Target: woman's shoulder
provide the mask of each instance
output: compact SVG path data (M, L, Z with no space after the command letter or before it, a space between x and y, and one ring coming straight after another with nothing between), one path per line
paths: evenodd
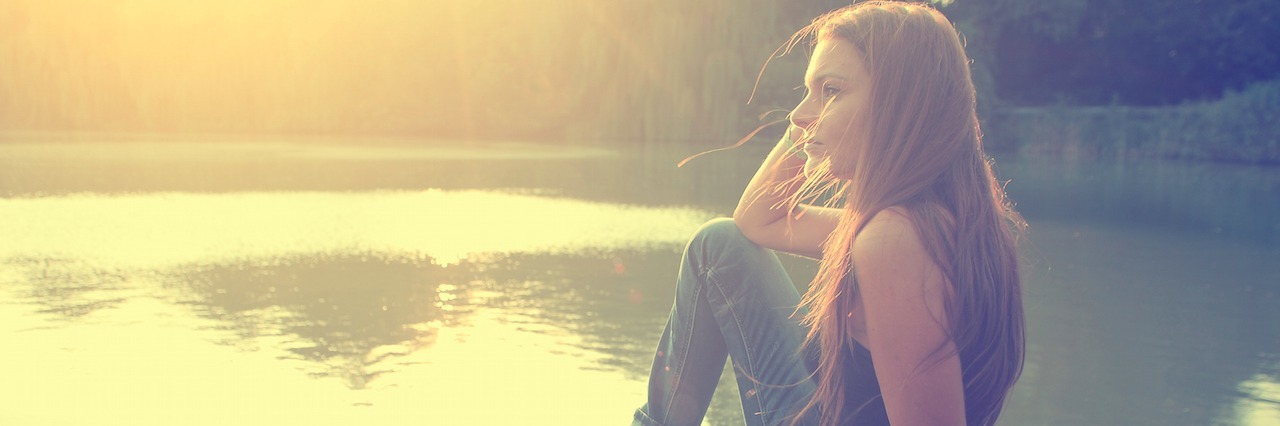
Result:
M910 210L901 206L894 206L881 210L868 219L854 240L855 254L859 246L875 248L887 244L891 244L895 246L906 245L898 248L909 249L912 241L918 242L919 238L915 223L916 219Z
M893 282L905 279L913 281L923 278L920 274L936 277L938 270L916 226L917 219L909 209L897 205L882 210L870 218L854 240L851 251L854 268L860 281L869 281L862 286L875 282Z
M944 247L950 247L952 234L956 225L955 217L950 211L935 203L927 203L909 207L901 205L892 206L881 210L868 220L856 237L852 248L856 257L859 251L905 250L911 253L927 254L925 240L941 238Z

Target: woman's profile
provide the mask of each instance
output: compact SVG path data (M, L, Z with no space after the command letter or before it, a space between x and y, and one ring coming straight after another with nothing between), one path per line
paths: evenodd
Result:
M687 245L680 268L674 305L654 356L646 403L634 413L635 425L700 425L727 357L732 361L747 424L860 424L937 425L994 424L1022 368L1025 347L1024 322L1014 236L1026 225L1008 203L982 148L973 82L960 37L948 19L925 4L874 1L854 4L819 17L794 36L790 45L806 41L813 47L804 82L808 94L789 114L790 127L748 184L732 217L706 223ZM775 250L819 259L818 274L802 297L780 264ZM818 205L818 194L834 194L841 206Z

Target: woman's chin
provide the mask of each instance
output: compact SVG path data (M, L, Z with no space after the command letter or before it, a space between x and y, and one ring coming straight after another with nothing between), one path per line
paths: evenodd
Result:
M824 164L825 160L825 157L810 155L806 160L803 169L804 176L808 179L828 179L832 176L829 172L829 164Z
M849 175L848 171L843 169L837 170L832 167L829 157L816 155L810 155L806 160L803 169L804 176L808 179L824 181L829 180L845 180L849 179Z

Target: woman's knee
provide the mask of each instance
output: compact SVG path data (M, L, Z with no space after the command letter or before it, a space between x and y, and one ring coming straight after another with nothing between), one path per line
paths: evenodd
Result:
M733 219L728 217L720 217L711 220L703 224L694 234L694 240L699 240L701 239L715 241L735 242L746 239L742 232Z
M732 218L722 217L708 221L699 228L691 240L688 249L691 251L705 255L713 255L734 251L741 251L742 249L759 250L760 247L748 239L742 232Z

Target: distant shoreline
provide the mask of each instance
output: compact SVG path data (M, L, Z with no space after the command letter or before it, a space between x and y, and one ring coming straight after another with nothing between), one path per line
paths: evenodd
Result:
M1120 161L1150 159L1196 161L1280 167L1280 79L1251 86L1240 92L1229 92L1218 100L1169 106L1146 107L1124 106L1072 106L996 107L981 117L985 148L992 154L1091 161ZM0 145L33 141L84 143L119 141L167 143L171 142L312 145L349 147L430 149L432 153L417 152L413 155L474 157L477 150L495 148L521 158L548 155L540 145L591 151L587 157L616 155L615 148L639 145L647 147L669 145L686 147L689 154L728 145L738 136L709 136L703 140L641 142L591 122L574 124L579 132L556 132L560 137L547 137L546 133L525 138L486 136L444 138L439 135L315 133L174 132L0 129ZM587 135L613 135L608 140ZM550 157L562 157L564 153L552 153ZM403 155L400 151L386 155Z
M1160 107L1105 106L1087 107L1011 107L994 110L984 123L985 140L990 150L1030 155L1100 160L1109 159L1117 160L1155 158L1280 166L1280 80L1253 86L1241 92L1228 93L1221 100Z

